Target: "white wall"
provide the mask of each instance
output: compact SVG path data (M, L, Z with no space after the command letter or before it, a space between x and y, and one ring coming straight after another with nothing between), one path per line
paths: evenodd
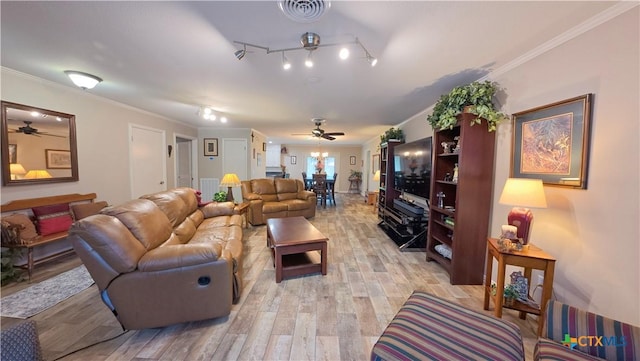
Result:
M510 114L588 93L595 93L587 190L581 190L544 186L549 208L533 210L535 218L531 235L531 241L556 258L554 297L567 303L640 326L640 228L640 171L639 167L640 109L639 7L630 10L527 62L492 79L505 88L508 96L503 110ZM500 225L505 224L510 207L498 204L498 199L503 186L510 173L512 128L510 122L498 126L493 197L493 207L490 234L496 236L500 234ZM408 141L424 137L433 133L423 113L401 124Z
M79 182L55 183L44 185L10 186L2 187L2 203L16 199L29 198L72 193L97 193L98 199L107 201L113 205L130 199L130 185L128 143L128 125L131 123L164 130L167 136L166 143L173 144L173 134L177 133L195 137L197 133L196 129L170 120L161 116L146 112L101 98L75 87L60 85L5 68L1 68L1 88L2 100L28 105L75 115L79 169ZM174 160L165 153L167 165L167 188L173 187L175 178Z

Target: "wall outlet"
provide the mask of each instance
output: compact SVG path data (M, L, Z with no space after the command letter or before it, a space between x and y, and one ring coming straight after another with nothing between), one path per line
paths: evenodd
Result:
M543 285L544 283L544 276L542 275L538 275L538 285Z

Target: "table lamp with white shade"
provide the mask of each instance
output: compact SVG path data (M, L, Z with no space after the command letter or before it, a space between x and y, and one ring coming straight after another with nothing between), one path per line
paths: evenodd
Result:
M236 174L232 173L227 173L229 174L225 174L221 182L220 183L220 187L228 187L228 189L226 197L226 201L230 201L233 202L234 200L232 191L232 187L237 187L241 186L241 182Z
M530 229L533 219L533 214L529 208L546 208L547 206L542 179L514 178L508 178L502 191L499 201L500 204L513 205L514 207L510 212L508 216L508 224L517 227L517 237L522 240L523 245L528 245Z

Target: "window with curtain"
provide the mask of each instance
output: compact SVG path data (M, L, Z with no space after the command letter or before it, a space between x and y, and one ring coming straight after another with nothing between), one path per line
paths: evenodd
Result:
M319 165L322 169L322 173L323 172L327 174L328 179L332 179L333 175L335 172L335 158L333 157L319 158L308 156L306 160L306 172L309 178L310 178L312 174L317 173L316 169Z

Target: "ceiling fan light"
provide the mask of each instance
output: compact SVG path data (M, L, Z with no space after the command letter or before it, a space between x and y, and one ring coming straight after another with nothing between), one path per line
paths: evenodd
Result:
M223 123L227 123L228 119L227 118L223 116L223 117L220 118L220 121Z
M348 48L345 47L340 50L339 55L340 59L345 60L349 58L350 53Z
M305 61L305 66L308 68L312 68L314 64L311 56L312 52L310 51L306 60Z
M291 68L291 64L285 55L283 51L282 53L282 57L283 69L285 70L289 70Z
M75 85L85 90L91 89L95 87L99 83L103 81L102 79L96 76L87 73L76 71L67 70L63 72L69 76L69 77Z

